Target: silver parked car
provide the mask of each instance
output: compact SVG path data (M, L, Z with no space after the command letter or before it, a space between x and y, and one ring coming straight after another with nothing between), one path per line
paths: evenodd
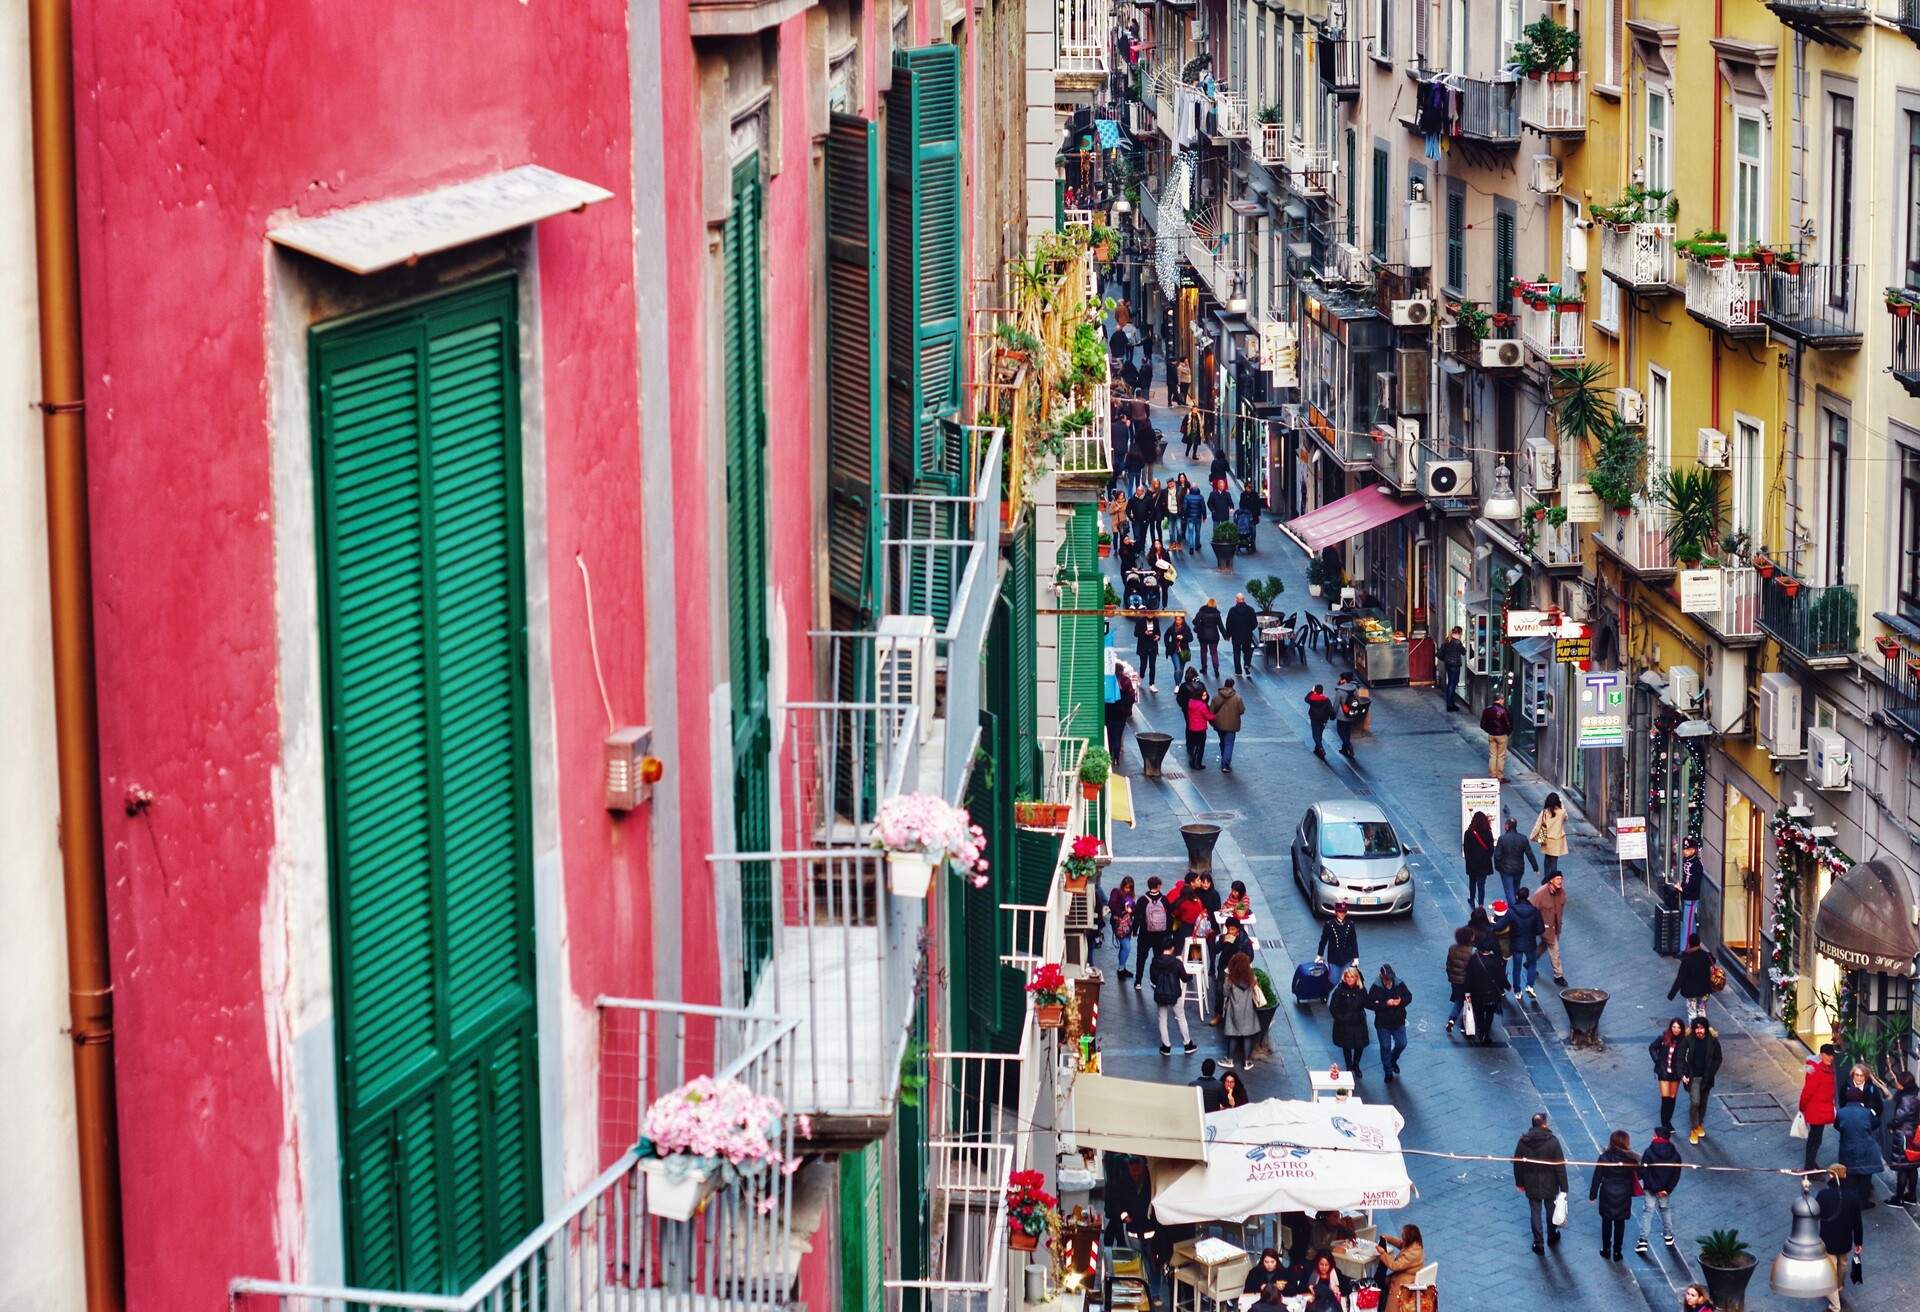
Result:
M1377 804L1361 801L1318 802L1308 808L1296 829L1291 846L1292 872L1316 915L1330 915L1335 904L1344 900L1351 915L1382 915L1412 912L1416 893L1407 859L1411 854Z

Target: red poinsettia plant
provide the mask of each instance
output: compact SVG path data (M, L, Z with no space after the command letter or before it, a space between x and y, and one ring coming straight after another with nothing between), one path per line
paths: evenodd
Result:
M1056 963L1045 963L1034 969L1025 990L1033 995L1037 1005L1064 1005L1068 999L1067 986L1061 966Z
M1009 1176L1007 1210L1009 1230L1013 1235L1029 1237L1036 1240L1047 1235L1058 1215L1058 1199L1043 1188L1047 1180L1040 1170L1015 1171Z
M1096 872L1096 859L1101 847L1101 841L1093 835L1081 835L1073 841L1069 855L1063 863L1063 870L1068 879L1074 881L1085 881L1091 879Z

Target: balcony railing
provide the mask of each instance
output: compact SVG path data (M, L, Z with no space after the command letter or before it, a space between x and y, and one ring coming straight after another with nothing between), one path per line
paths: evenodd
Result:
M1532 129L1548 136L1584 136L1587 124L1587 74L1583 72L1563 72L1527 78L1521 84L1521 120Z
M1604 273L1629 291L1644 294L1672 294L1679 286L1675 260L1673 223L1603 224L1602 265Z
M1787 26L1830 45L1857 48L1854 42L1842 34L1844 29L1872 23L1875 0L1767 0L1767 6Z
M233 1312L334 1312L374 1308L408 1312L493 1312L504 1309L576 1312L705 1307L741 1311L790 1307L798 1264L792 1241L793 1180L775 1169L718 1189L694 1218L683 1223L650 1216L646 1200L651 1181L635 1147L640 1113L653 1098L701 1074L733 1079L782 1100L796 1026L778 1017L696 1005L602 999L602 1131L615 1134L611 1165L467 1288L458 1294L438 1295L255 1279L235 1279L229 1289ZM777 1145L789 1156L795 1148L790 1115ZM605 1121L609 1093L621 1125L610 1130Z
M1495 146L1517 146L1520 139L1518 105L1519 83L1513 80L1454 79L1454 83L1461 95L1458 125L1459 135L1464 138Z
M1250 138L1257 162L1271 168L1280 167L1285 163L1288 137L1284 123L1275 121L1257 123L1257 130Z
M1325 146L1310 146L1298 141L1292 141L1287 144L1285 168L1294 187L1303 194L1313 196L1332 196L1336 166L1330 148Z
M1667 536L1668 515L1664 506L1643 497L1637 499L1634 508L1627 512L1607 511L1602 522L1595 527L1595 539L1627 567L1642 575L1666 574L1674 571L1675 565Z
M1920 0L1900 0L1899 6L1893 17L1894 24L1913 41L1920 44Z
M1238 140L1247 138L1249 119L1246 97L1243 93L1223 90L1215 94L1215 136Z
M1859 643L1859 602L1857 585L1842 584L1823 587L1799 586L1792 596L1778 575L1761 590L1759 627L1805 664L1815 668L1848 664Z
M1891 294L1893 302L1906 305L1905 313L1898 313L1889 307L1892 329L1890 336L1890 368L1894 378L1912 396L1920 397L1920 292L1895 292Z
M1863 269L1860 265L1803 264L1792 272L1777 266L1765 272L1762 319L1777 332L1817 349L1856 349L1862 342L1859 316Z
M1580 526L1569 521L1557 525L1544 521L1536 521L1532 553L1538 562L1549 569L1578 568L1582 565Z
M1186 256L1199 278L1215 299L1223 305L1242 292L1243 271L1231 253L1231 239L1224 235L1209 238L1196 233L1187 237Z
M1733 643L1746 643L1760 639L1759 618L1761 581L1757 572L1750 566L1723 566L1721 607L1718 611L1702 613L1698 616L1721 640Z
M1108 71L1108 52L1111 39L1111 25L1108 0L1058 0L1056 75L1104 77Z
M1760 318L1763 271L1757 262L1737 261L1727 257L1700 259L1688 256L1683 261L1686 266L1685 307L1695 318L1724 333L1737 336L1759 335L1766 330Z
M1515 300L1521 340L1532 352L1553 364L1576 362L1585 359L1585 331L1584 304L1580 301L1554 301L1549 298L1556 293L1548 284L1518 284L1518 290L1533 294L1534 299Z
M1321 80L1331 94L1343 98L1357 97L1360 89L1360 72L1362 57L1361 42L1356 38L1340 39L1321 38L1318 43Z

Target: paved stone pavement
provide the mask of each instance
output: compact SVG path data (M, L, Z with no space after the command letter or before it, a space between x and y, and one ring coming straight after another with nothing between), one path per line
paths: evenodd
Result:
M1255 903L1260 963L1285 995L1296 961L1310 958L1319 932L1289 874L1291 829L1311 800L1367 797L1379 803L1413 846L1417 901L1413 917L1360 924L1363 967L1390 961L1415 994L1402 1079L1389 1089L1369 1049L1360 1096L1393 1101L1405 1117L1405 1146L1469 1153L1508 1154L1534 1111L1547 1109L1570 1157L1592 1159L1617 1127L1643 1148L1659 1113L1646 1047L1665 1019L1684 1010L1665 996L1676 964L1651 951L1651 896L1629 881L1623 900L1608 843L1576 815L1566 870L1570 895L1563 949L1571 983L1609 989L1601 1052L1567 1048L1565 1015L1546 971L1538 1006L1504 1006L1494 1050L1471 1048L1445 1034L1444 950L1466 915L1464 876L1458 858L1458 778L1485 773L1485 743L1468 713L1447 714L1434 689L1379 689L1370 734L1357 740L1357 763L1311 756L1302 697L1315 680L1331 685L1339 670L1315 652L1306 662L1239 681L1248 707L1231 777L1217 770L1217 738L1210 741L1205 771L1187 771L1172 678L1163 672L1159 695L1143 694L1133 725L1174 734L1163 781L1144 781L1130 735L1120 769L1133 777L1138 826L1118 833L1107 888L1122 875L1171 877L1185 866L1178 825L1200 816L1224 826L1215 861L1218 884L1245 878ZM1601 1261L1586 1169L1572 1170L1572 1225L1560 1246L1536 1258L1509 1164L1413 1157L1408 1162L1419 1196L1403 1216L1382 1216L1383 1225L1421 1224L1448 1309L1678 1307L1698 1236L1713 1227L1736 1227L1761 1259L1749 1307L1797 1306L1768 1293L1764 1267L1785 1237L1796 1184L1785 1176L1688 1172L1675 1194L1679 1250L1627 1256L1621 1265ZM1726 1056L1701 1145L1678 1144L1688 1162L1796 1169L1802 1146L1787 1135L1805 1053L1734 988L1712 1004ZM1102 1011L1104 1066L1112 1075L1185 1081L1224 1046L1215 1030L1198 1035L1200 1054L1159 1058L1150 995L1124 990ZM1920 1307L1920 1232L1907 1212L1884 1204L1868 1212L1864 1286L1847 1288L1847 1306ZM1174 599L1190 612L1211 594L1224 610L1246 578L1271 573L1285 579L1284 610L1322 606L1307 597L1303 553L1274 526L1262 526L1259 554L1220 572L1209 557L1183 563ZM1335 1058L1323 1005L1296 1009L1288 995L1274 1023L1271 1054L1248 1081L1253 1096L1308 1097L1305 1069ZM1528 827L1547 788L1512 761L1505 804ZM1188 468L1175 439L1162 473ZM1171 430L1176 412L1158 411L1155 420ZM1097 958L1112 972L1112 943Z

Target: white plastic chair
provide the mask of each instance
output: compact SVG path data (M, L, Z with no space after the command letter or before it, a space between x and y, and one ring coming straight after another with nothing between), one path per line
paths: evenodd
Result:
M1437 1276L1438 1262L1426 1263L1420 1268L1408 1286L1409 1290L1420 1291L1435 1288L1437 1284Z

